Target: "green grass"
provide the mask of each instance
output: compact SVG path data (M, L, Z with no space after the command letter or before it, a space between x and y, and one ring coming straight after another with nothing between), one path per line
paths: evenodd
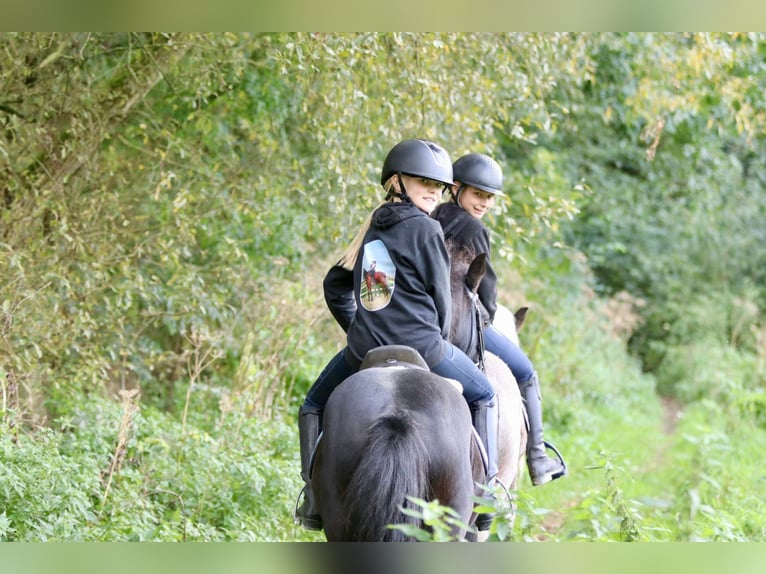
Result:
M766 441L766 432L745 420L729 418L715 403L700 403L686 407L675 429L669 435L664 431L662 417L626 424L615 418L603 417L588 437L560 441L562 450L569 453L569 476L541 487L532 487L528 481L521 485L519 515L514 532L515 540L664 541L763 541L766 537L766 474L761 463Z

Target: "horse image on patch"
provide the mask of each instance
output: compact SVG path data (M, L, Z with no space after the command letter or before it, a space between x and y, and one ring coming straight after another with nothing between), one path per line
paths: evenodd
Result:
M395 278L396 270L385 244L380 240L375 240L364 245L362 260L362 274L360 290L360 297L362 306L369 311L373 311L383 308L390 302L395 286Z

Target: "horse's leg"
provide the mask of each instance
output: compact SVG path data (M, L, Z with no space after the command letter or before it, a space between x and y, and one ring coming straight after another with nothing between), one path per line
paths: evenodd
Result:
M524 454L526 450L527 437L524 414L524 409L518 386L509 368L498 357L488 352L485 359L486 372L496 391L499 405L498 452L498 472L497 479L510 491L516 490L521 470L524 466ZM509 500L510 510L507 515L508 520L512 523L514 518L513 502Z
M330 428L319 444L314 462L312 477L312 484L316 502L321 514L324 533L328 542L345 541L349 539L346 529L346 521L343 515L343 490L345 483L339 476L339 464L338 447L335 441L331 422ZM346 444L341 446L346 449Z
M484 481L484 469L480 454L478 456L479 473L474 476L471 467L466 465L464 455L458 460L452 461L447 476L442 480L431 478L433 498L438 500L441 505L453 509L458 515L460 520L465 526L455 524L451 526L450 533L451 537L458 539L466 536L466 527L470 527L473 514L475 490L475 481Z

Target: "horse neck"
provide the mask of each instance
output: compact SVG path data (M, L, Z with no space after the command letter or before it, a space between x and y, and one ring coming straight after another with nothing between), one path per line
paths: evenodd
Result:
M467 289L461 285L453 290L452 295L452 318L449 341L475 361L479 360L478 351L474 344L478 341L478 332L479 326L475 320L475 308Z

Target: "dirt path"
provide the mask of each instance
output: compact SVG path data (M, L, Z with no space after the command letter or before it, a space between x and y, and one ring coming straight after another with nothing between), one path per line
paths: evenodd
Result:
M682 415L682 403L671 397L661 397L664 411L663 422L663 429L666 435L670 435L674 433L678 425L678 422Z
M543 518L542 525L543 533L537 535L536 539L540 541L544 541L552 539L556 539L562 525L566 517L567 510L580 503L576 500L570 500L563 510L552 511ZM683 413L682 404L672 397L660 397L663 408L662 426L663 432L666 436L671 436L676 430L680 419ZM649 471L653 468L661 467L665 462L666 453L669 443L665 443L660 445L654 457L648 466L644 471Z

